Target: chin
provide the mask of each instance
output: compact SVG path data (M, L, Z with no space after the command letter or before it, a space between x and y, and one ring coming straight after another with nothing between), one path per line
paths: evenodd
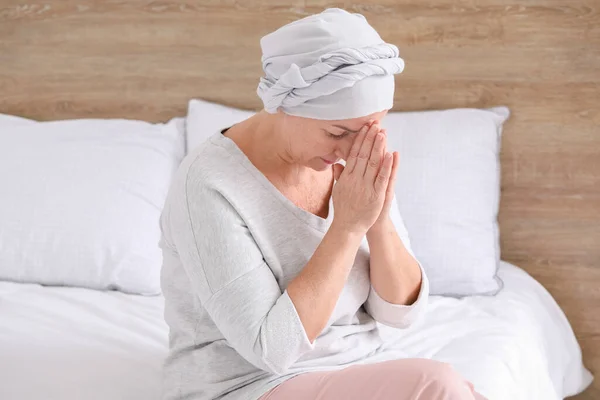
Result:
M333 166L330 164L324 163L321 159L317 159L313 161L308 165L311 169L312 169L320 172L325 171L331 168Z

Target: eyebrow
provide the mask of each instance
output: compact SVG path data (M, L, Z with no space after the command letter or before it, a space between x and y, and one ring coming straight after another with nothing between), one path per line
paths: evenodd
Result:
M359 130L354 130L349 128L342 125L337 125L335 124L331 126L333 126L338 128L343 129L349 132L354 133L358 133L360 132L360 128Z

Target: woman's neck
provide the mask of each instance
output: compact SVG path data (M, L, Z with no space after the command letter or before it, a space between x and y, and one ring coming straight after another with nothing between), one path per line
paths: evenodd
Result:
M224 134L236 143L236 144L254 165L266 176L280 180L286 184L291 185L302 183L315 176L315 171L303 165L294 162L289 143L285 140L285 136L277 131L277 115L262 111L246 120L233 126Z

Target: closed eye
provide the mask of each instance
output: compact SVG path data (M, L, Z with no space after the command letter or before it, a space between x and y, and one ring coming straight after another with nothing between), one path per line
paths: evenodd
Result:
M341 134L336 135L329 132L325 131L329 137L330 137L336 140L340 140L348 136L350 133L349 131L345 131Z

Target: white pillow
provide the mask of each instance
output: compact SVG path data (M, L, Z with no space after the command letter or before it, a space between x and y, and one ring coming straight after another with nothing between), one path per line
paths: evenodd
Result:
M234 124L242 121L257 113L253 111L242 110L214 103L199 99L192 99L188 105L188 114L186 120L186 136L187 152L189 152L203 142L210 136L217 132Z
M163 256L157 244L160 238L159 217L172 176L184 155L184 136L181 117L166 124L154 124L130 120L76 120L45 122L13 126L3 123L0 132L0 279L19 282L85 287L95 289L114 289L129 293L149 295L160 293L159 275Z
M500 260L499 233L497 219L500 194L500 166L499 157L502 127L509 114L508 107L498 107L486 110L468 109L416 112L391 112L384 119L381 125L387 129L388 145L391 149L399 151L400 161L395 191L399 208L410 236L413 251L422 264L429 278L431 294L460 296L480 294L496 294L503 285L496 273Z

